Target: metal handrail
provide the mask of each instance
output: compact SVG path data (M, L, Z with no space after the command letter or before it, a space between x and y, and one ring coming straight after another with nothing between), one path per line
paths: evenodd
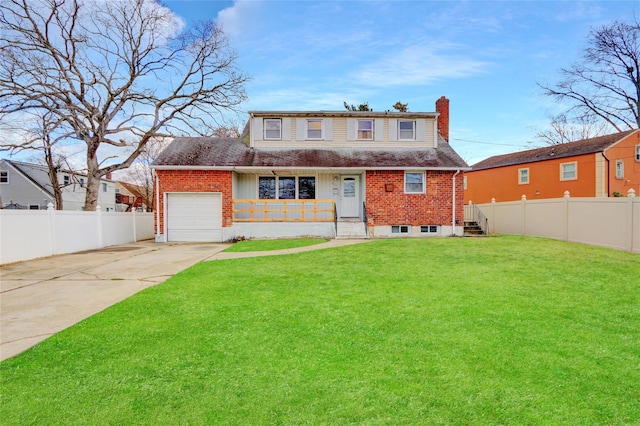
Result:
M465 205L465 221L472 221L476 223L480 228L485 235L488 235L488 219L479 207L478 205L469 203L471 204Z
M366 204L367 203L363 202L363 219L365 230L365 235L368 239L369 234L368 233L368 217L366 209Z

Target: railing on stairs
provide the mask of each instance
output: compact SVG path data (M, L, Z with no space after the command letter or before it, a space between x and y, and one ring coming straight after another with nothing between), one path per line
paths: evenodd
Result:
M475 222L479 226L482 231L484 235L488 235L488 219L479 207L479 206L469 202L469 204L464 206L464 222Z
M364 201L363 204L363 221L365 229L365 237L367 238L369 237L368 230L368 219L366 207L366 203Z

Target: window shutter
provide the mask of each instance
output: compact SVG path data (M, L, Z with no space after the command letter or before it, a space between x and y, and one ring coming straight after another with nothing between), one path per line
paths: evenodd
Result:
M389 140L392 141L397 141L398 139L398 123L397 119L389 119Z
M426 130L425 120L423 119L417 119L416 122L416 136L415 140L425 142Z
M305 139L305 119L301 118L296 118L296 140L299 141L304 141Z
M384 141L384 120L379 118L376 118L374 122L374 140L377 141Z
M291 139L291 118L282 118L281 139L286 141L290 141Z
M351 141L355 141L357 139L356 128L356 119L352 118L348 118L347 121L347 140Z
M263 130L263 118L254 118L253 121L253 140L262 140L264 139Z
M331 118L325 118L324 121L324 140L332 141L333 139L333 119Z

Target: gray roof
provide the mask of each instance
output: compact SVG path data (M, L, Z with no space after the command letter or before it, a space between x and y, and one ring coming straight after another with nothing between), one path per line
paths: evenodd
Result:
M176 138L161 153L152 166L158 168L187 167L202 168L264 168L275 167L298 168L337 168L392 169L420 168L425 169L468 169L468 165L450 146L444 139L440 137L438 148L389 148L385 149L375 148L250 148L238 138L219 138L203 137L201 138Z
M564 158L579 155L589 154L603 151L638 130L631 130L613 134L572 142L512 153L490 157L477 163L472 166L473 171L542 161L558 158Z

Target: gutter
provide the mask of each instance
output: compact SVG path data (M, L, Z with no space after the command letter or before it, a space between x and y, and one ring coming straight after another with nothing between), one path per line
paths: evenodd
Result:
M606 172L605 176L606 180L606 187L607 197L610 197L610 159L606 156L605 151L606 150L602 150L602 155L606 161Z
M155 189L156 193L155 200L155 205L156 203L155 210L156 222L155 226L156 228L155 230L156 242L158 242L159 232L160 227L159 206L160 205L159 201L159 178L156 172L155 175Z
M456 234L455 228L456 224L456 178L458 174L459 174L461 170L459 168L454 174L452 177L452 188L453 186L452 197L452 236L455 236Z

